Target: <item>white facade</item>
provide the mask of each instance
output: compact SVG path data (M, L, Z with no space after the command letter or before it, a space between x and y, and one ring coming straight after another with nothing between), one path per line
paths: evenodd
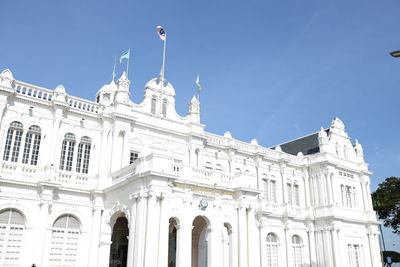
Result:
M352 145L342 122L335 117L329 128L271 149L260 146L256 140L246 143L234 139L229 132L222 136L206 132L200 121L200 104L195 96L190 100L188 116L182 117L175 112L174 88L171 84L158 78L149 81L146 85L143 103L135 104L128 99L130 82L124 73L115 85L114 81L100 89L94 102L68 95L63 85L51 90L15 80L10 70L5 70L0 75L0 266L77 266L202 267L333 266L381 266L378 239L378 225L371 203L368 165L364 161L362 147L357 141Z

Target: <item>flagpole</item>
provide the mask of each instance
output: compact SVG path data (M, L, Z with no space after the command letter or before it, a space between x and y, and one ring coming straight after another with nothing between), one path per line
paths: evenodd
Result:
M163 52L162 70L161 80L161 84L160 101L160 112L162 115L163 109L162 111L163 99L162 101L163 93L163 85L164 81L165 67L166 49L166 43L167 35L165 32L165 37L163 41L164 41Z
M129 55L127 59L127 63L126 72L127 78L129 78L129 67L130 53L130 47L129 50L128 55Z
M115 76L116 62L116 57L115 55L114 64L112 76L112 81L115 82Z

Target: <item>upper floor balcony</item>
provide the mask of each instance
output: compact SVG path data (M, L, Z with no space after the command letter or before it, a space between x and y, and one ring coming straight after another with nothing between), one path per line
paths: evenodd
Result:
M234 190L235 189L246 189L257 190L257 179L255 175L247 174L231 174L226 172L203 168L200 168L183 164L181 161L170 157L153 153L140 158L130 165L111 174L113 184L126 179L131 179L136 177L140 177L146 174L151 175L162 176L170 178L179 183L183 183L206 187L218 187L222 189Z
M27 184L35 184L43 181L57 184L63 187L69 188L86 189L88 190L93 188L95 186L93 178L87 174L71 172L72 171L64 171L56 169L54 166L41 166L29 165L18 163L4 161L0 163L0 181L15 182L23 182Z

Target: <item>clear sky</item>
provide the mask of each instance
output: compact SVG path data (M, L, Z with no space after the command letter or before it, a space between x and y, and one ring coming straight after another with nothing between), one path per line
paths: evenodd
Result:
M202 119L207 131L219 134L229 130L235 138L246 141L256 138L261 145L269 147L319 130L320 126L328 127L335 116L343 120L353 143L356 137L364 148L366 159L372 172L372 191L388 176L400 176L399 108L400 90L400 60L389 56L389 51L400 50L400 2L396 0L291 0L283 1L261 0L225 0L201 1L187 0L139 1L117 0L21 1L0 1L0 71L10 67L16 79L52 89L62 83L69 94L93 100L98 89L104 84L110 82L114 59L131 47L130 73L132 98L135 103L141 102L145 83L160 72L162 53L162 41L156 36L155 25L163 25L168 35L167 47L166 78L175 86L177 112L186 116L187 105L195 91L195 77L199 73L203 89L201 95ZM388 237L389 249L400 250L400 238ZM117 64L117 76L121 75L125 65Z

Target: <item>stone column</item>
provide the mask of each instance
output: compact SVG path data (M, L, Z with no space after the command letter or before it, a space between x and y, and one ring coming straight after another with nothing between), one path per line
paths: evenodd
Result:
M346 245L343 234L343 230L342 232L339 228L338 233L338 240L339 246L338 244L339 249L339 253L340 259L339 264L342 264L339 266L347 266L348 264L347 243Z
M100 235L101 217L103 212L101 208L97 207L93 208L92 220L91 237L89 255L89 266L96 267L98 266L99 245L100 239L99 241Z
M157 198L156 193L150 192L148 196L147 215L146 235L145 248L145 258L144 262L145 262L144 266L157 266L158 256L157 250L158 248L158 241L159 235L158 237L159 230L158 232L160 221L159 215L159 211L157 208Z
M237 210L238 214L238 239L239 250L238 248L239 254L239 266L242 267L248 267L248 250L247 221L247 213L246 208L244 205L240 205Z
M135 235L134 250L133 263L134 261L133 267L141 267L145 266L144 263L145 248L146 220L146 201L147 193L142 192L138 195L137 206L137 210L135 224Z
M330 230L331 229L326 228L323 230L324 242L324 248L326 255L327 263L326 267L331 266L333 266L333 258L331 245Z
M332 250L333 256L333 263L335 267L341 267L339 249L338 238L337 234L337 230L338 229L334 228L330 230L332 243L333 252Z
M286 167L285 166L281 166L280 172L281 176L282 188L282 202L284 203L288 203L287 188L287 181L285 179L285 171Z
M285 248L286 262L287 266L292 266L293 264L290 256L291 252L291 247L289 243L291 241L289 241L290 239L288 235L288 228L286 225L284 229L285 241Z
M323 177L325 183L326 199L327 200L326 204L329 205L333 203L332 198L331 192L330 177L330 173L328 170L324 172Z
M266 250L267 246L266 245L266 238L268 233L267 233L264 225L262 224L261 223L259 228L260 234L260 238L259 236L260 242L260 255L261 267L267 267L267 266L266 257L267 259Z
M127 263L127 267L133 267L134 265L134 256L135 236L135 226L137 214L137 195L135 196L130 196L131 201L132 201L130 209L129 233L128 242Z
M305 203L307 208L311 206L311 202L310 189L310 183L308 173L307 171L303 171L303 175L305 190L305 199L306 203Z
M231 236L232 238L232 243L231 247L232 255L232 261L233 265L229 267L238 267L239 262L238 257L238 235L236 230L232 230Z
M316 252L315 239L315 232L313 228L314 227L309 227L309 230L307 231L309 240L310 259L310 266L313 267L317 266Z
M99 251L99 262L100 262L99 266L103 267L107 267L109 266L110 250L112 242L111 241L111 233L107 232L103 232L101 236L100 246ZM40 266L44 266L46 265L42 265Z
M210 238L209 237L208 250L208 262L210 263L210 267L221 267L222 265L223 250L222 243L221 226L218 224L213 227L209 229L208 235Z
M158 245L158 252L159 256L158 261L158 267L163 267L168 266L168 260L169 238L169 215L167 211L166 210L165 203L165 199L163 195L160 195L158 200L159 206L160 216L160 220L159 231L160 233Z
M367 203L365 193L366 195L366 193L364 189L363 183L364 182L360 181L360 186L362 195L363 205L363 210L366 211L367 209Z
M249 236L248 237L248 253L249 263L248 261L249 266L254 267L260 267L260 256L259 245L258 247L259 241L257 231L258 227L256 224L255 214L254 209L250 208L249 208L247 212L248 214L248 224L247 222Z
M177 256L176 254L177 260L177 267L187 267L191 266L192 262L191 263L192 251L192 225L183 225L181 224L176 227L177 229Z
M34 247L34 259L36 263L39 263L36 265L43 266L47 265L46 257L45 255L47 251L50 251L45 247L50 243L46 242L52 236L48 237L49 232L51 236L51 231L47 230L47 226L51 225L51 222L49 225L48 218L49 209L50 207L49 202L45 201L43 201L43 202L39 204L40 212L40 216L38 216L38 221L37 225L41 225L37 232L36 240L36 244Z
M374 234L374 241L375 247L374 251L375 259L374 266L378 267L382 265L380 251L379 234Z

